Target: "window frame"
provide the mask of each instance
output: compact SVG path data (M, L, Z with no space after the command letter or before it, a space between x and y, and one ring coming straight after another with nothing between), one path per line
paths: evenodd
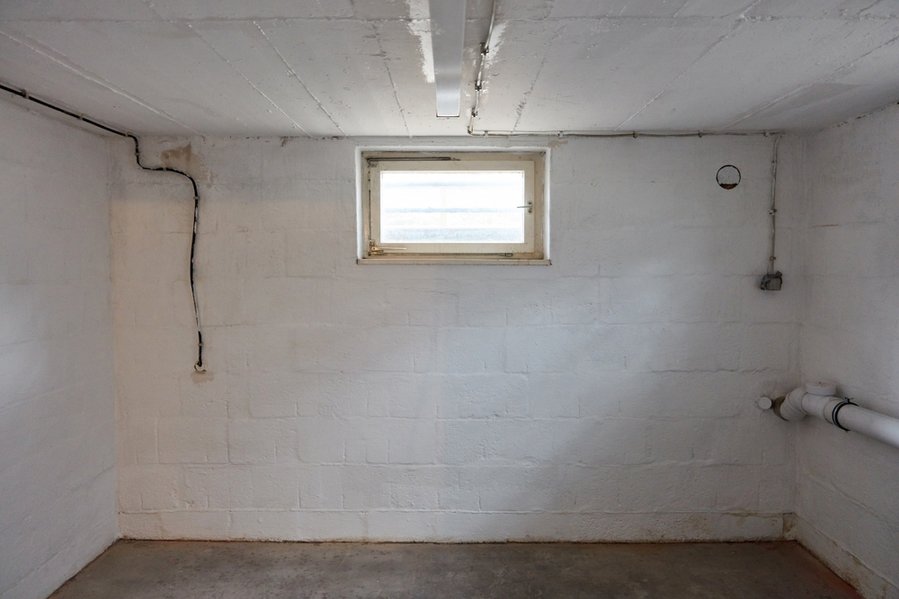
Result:
M359 230L358 263L488 263L511 264L549 264L547 249L547 234L546 167L548 152L546 148L529 148L524 150L462 151L381 151L360 149ZM423 170L456 171L501 170L520 170L525 172L525 199L523 204L531 207L522 209L525 213L525 238L522 244L408 243L401 245L379 244L380 176L382 172L396 170L406 171Z

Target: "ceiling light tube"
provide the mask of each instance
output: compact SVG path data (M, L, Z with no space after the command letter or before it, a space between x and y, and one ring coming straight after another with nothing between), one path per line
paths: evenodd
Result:
M461 112L462 61L463 57L466 0L429 0L434 71L435 73L437 117L459 117Z

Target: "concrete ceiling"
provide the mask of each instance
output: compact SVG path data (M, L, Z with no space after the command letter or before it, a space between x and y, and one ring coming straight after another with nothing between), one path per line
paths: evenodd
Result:
M427 0L0 0L0 80L113 124L144 134L371 136L465 135L468 118L437 119L429 53L422 50L428 38ZM708 130L808 129L824 126L899 100L899 0L497 0L493 49L485 66L486 83L476 128L503 131ZM491 10L491 0L467 0L464 108L471 106L478 47L485 37Z

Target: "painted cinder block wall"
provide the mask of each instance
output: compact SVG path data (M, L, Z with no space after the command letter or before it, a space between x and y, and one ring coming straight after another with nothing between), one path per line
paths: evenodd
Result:
M576 141L553 147L553 267L359 267L354 264L354 142L277 140L156 140L149 150L200 174L204 190L200 280L210 340L208 376L190 375L193 352L185 267L191 208L182 181L135 171L128 147L114 141L113 224L119 407L120 514L124 535L157 537L485 539L522 538L739 538L779 535L780 512L798 511L793 534L869 596L895 596L897 532L892 449L810 420L791 428L753 410L754 398L805 378L830 377L865 404L896 415L896 156L899 116L895 107L814 135L784 139L779 183L782 265L789 275L784 293L761 295L750 285L764 258L768 139ZM0 597L42 597L115 539L113 438L107 225L107 141L2 101L0 170L5 186L0 223L0 349L3 354L0 469L6 481L0 504ZM729 194L710 187L710 171L727 160L743 168L745 184ZM798 468L793 479L791 437L798 438Z
M111 312L109 300L109 240L108 149L106 139L27 110L4 99L0 101L0 375L0 598L5 599L43 598L105 549L117 536L115 433Z
M899 183L899 107L895 106L804 138L803 161L807 195L805 256L807 279L804 317L801 329L801 369L806 380L824 378L840 382L841 392L870 408L899 418ZM818 420L800 423L797 432L797 537L869 597L899 597L899 450L855 434L843 433Z
M356 148L360 145L409 145L409 140L147 139L147 159L187 168L199 177L203 196L197 267L209 373L192 373L195 348L186 268L191 218L190 194L183 180L136 170L128 146L113 142L112 267L119 433L119 520L123 536L147 538L452 540L557 539L649 540L779 538L793 505L794 463L791 428L754 407L758 396L788 389L798 378L799 285L791 282L777 295L757 291L756 279L767 263L770 137L706 137L699 139L534 140L551 146L552 267L356 265ZM782 182L779 255L784 271L793 272L801 184L786 174ZM715 184L715 171L726 162L741 167L744 182L731 192ZM459 146L459 138L428 143Z

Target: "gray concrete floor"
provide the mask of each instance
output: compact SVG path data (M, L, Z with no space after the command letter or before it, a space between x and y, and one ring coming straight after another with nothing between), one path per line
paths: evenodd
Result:
M362 597L494 597L507 599L519 597L664 598L845 598L859 595L796 543L582 544L388 544L119 541L52 595L52 599L262 599Z

